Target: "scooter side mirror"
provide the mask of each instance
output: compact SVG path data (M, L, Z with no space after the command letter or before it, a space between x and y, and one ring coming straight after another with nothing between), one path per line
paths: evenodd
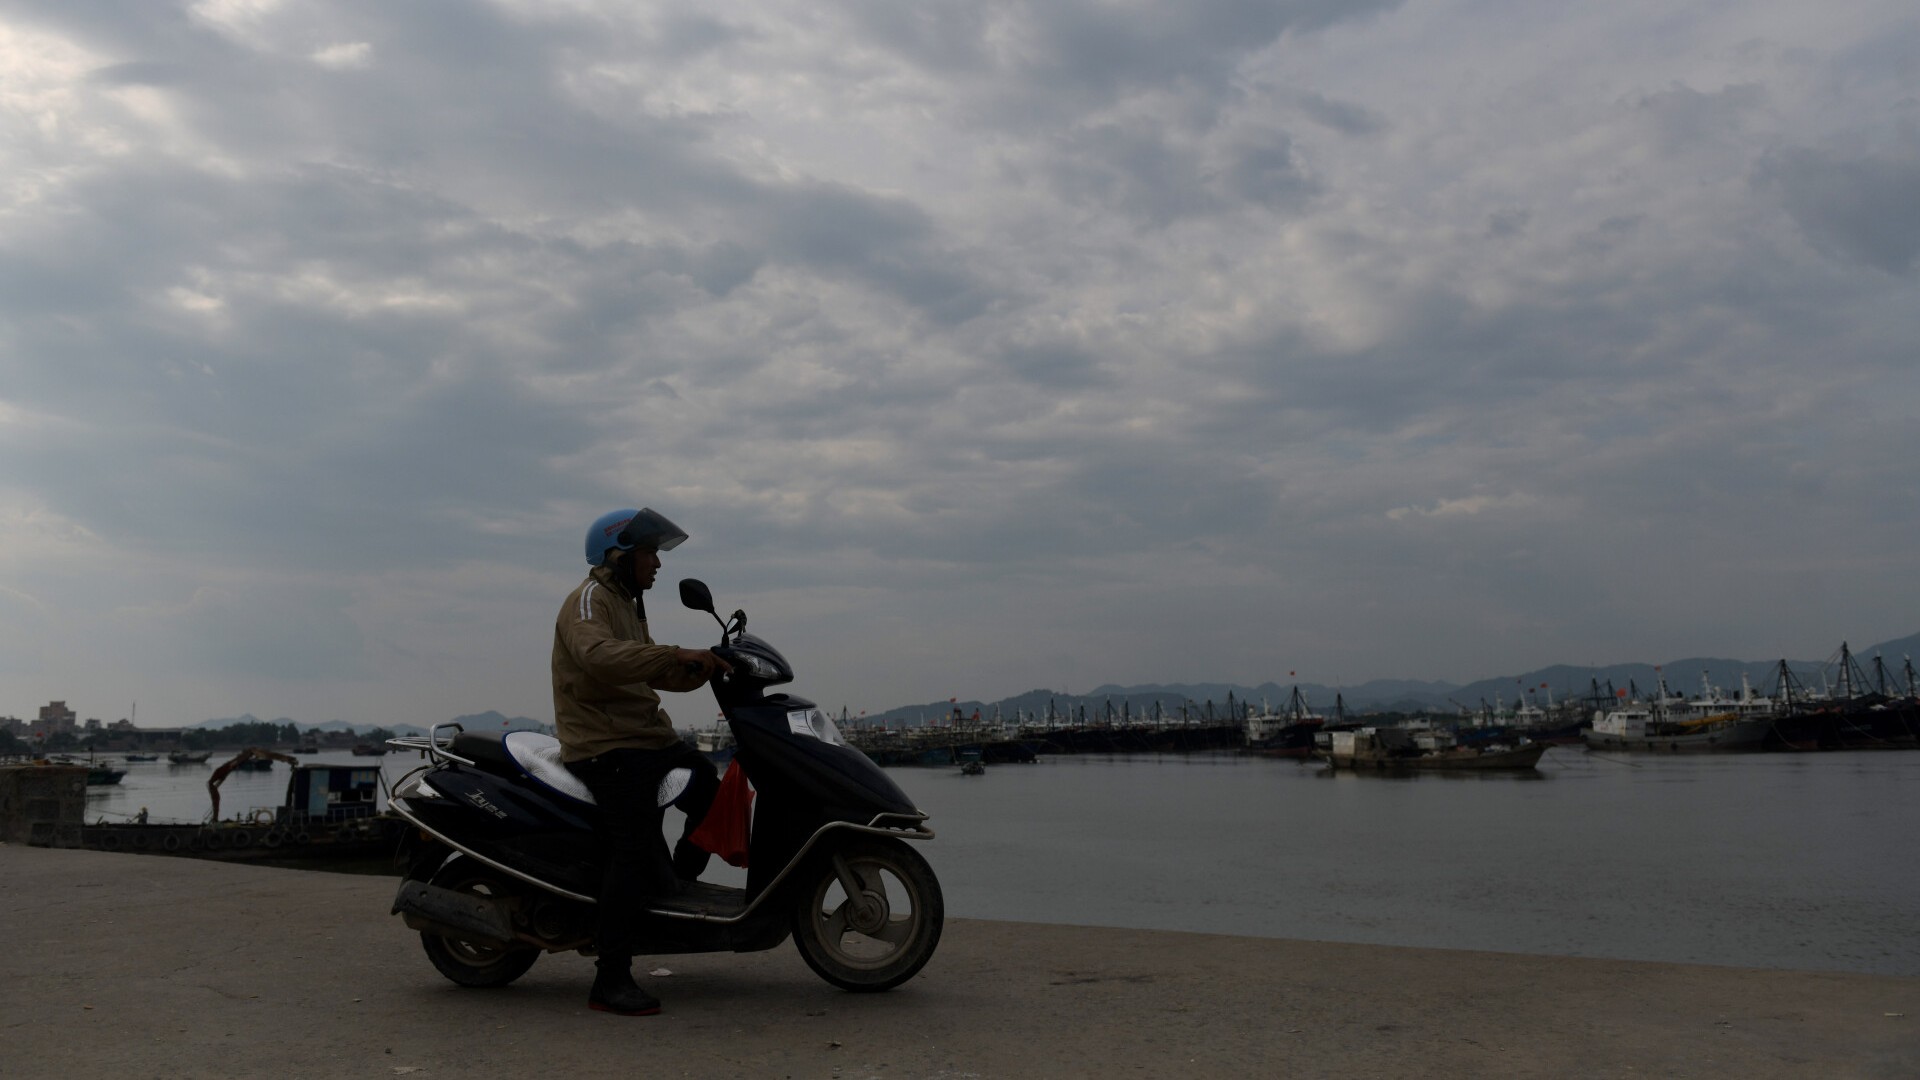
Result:
M688 578L679 582L679 592L682 604L688 609L704 611L717 616L712 596L709 587L701 580Z

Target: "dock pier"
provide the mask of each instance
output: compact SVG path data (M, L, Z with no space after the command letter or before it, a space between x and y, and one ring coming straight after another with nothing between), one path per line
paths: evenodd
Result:
M1711 967L953 919L925 972L890 994L844 994L815 978L789 946L762 953L643 957L635 968L666 1004L660 1017L616 1018L584 1007L592 963L574 954L543 957L522 980L500 991L461 990L440 977L390 909L394 879L0 844L0 903L12 930L0 958L0 1073L11 1079L150 1076L503 1078L630 1073L681 1077L1482 1077L1901 1078L1920 1076L1920 978Z

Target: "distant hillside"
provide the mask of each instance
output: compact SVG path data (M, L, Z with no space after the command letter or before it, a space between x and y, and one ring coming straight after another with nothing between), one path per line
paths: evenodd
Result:
M1530 693L1538 704L1599 695L1610 700L1622 691L1650 694L1663 675L1671 692L1692 696L1701 692L1702 678L1718 689L1738 693L1744 679L1756 692L1776 696L1780 660L1746 661L1710 658L1687 658L1659 664L1627 663L1593 667L1559 665L1457 685L1441 682L1379 679L1352 686L1335 687L1311 682L1251 686L1223 683L1103 685L1086 694L1070 695L1042 688L990 703L973 699L905 706L866 716L863 722L898 726L940 721L954 710L1004 718L1059 716L1151 715L1156 704L1163 715L1178 716L1183 705L1190 716L1225 714L1227 701L1279 710L1289 701L1295 684L1313 711L1330 712L1338 698L1349 712L1398 712L1476 710L1485 705L1509 705ZM1905 691L1904 659L1920 651L1920 633L1907 637L1851 651L1869 689L1875 684L1874 656L1883 656L1885 677L1894 688ZM1822 661L1787 661L1798 683L1811 689L1838 683L1836 654Z
M1447 682L1377 679L1351 686L1269 681L1253 686L1224 683L1103 685L1085 694L1067 694L1043 688L991 702L974 699L907 705L853 719L869 724L904 725L941 722L956 708L969 716L978 710L984 717L1107 716L1179 715L1183 706L1192 717L1225 716L1230 695L1235 706L1283 709L1296 685L1312 710L1329 713L1338 699L1349 712L1399 712L1476 710L1485 705L1509 705L1530 693L1539 704L1591 697L1611 698L1621 691L1652 692L1663 675L1670 691L1691 696L1700 692L1702 679L1725 691L1738 692L1743 678L1759 693L1777 695L1779 659L1751 661L1694 657L1660 663L1627 663L1590 667L1563 664L1456 685ZM1867 690L1875 687L1874 657L1884 658L1884 674L1893 689L1905 692L1905 658L1920 652L1920 632L1910 636L1852 650ZM546 728L546 722L489 711L452 718L470 732ZM1801 685L1813 689L1838 683L1836 654L1820 661L1788 661L1788 666ZM338 720L297 726L303 731L371 730L376 725L401 735L424 735L427 729L415 724L353 724ZM262 721L250 715L203 721L192 728L217 728Z
M279 726L294 722L285 717L267 721L248 713L237 717L209 719L198 723L182 725L182 730L201 729L220 729L239 724L253 724L269 722Z
M417 724L332 721L316 723L298 723L284 717L269 722L282 727L291 723L302 732L336 732L350 730L363 733L380 727L397 735L415 736L428 734L428 728ZM545 726L542 722L522 716L508 717L496 711L489 711L452 718L449 722L459 724L468 731L542 730ZM239 724L251 724L265 722L249 714L238 717L209 719L186 727L194 729L218 730Z
M479 732L484 731L531 730L540 730L546 726L542 722L522 716L507 717L496 711L490 710L483 713L455 717L451 722L459 724L467 731Z

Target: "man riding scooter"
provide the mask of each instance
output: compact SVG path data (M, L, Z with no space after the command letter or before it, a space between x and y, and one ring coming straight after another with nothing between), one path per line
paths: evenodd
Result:
M710 651L655 644L649 635L643 594L650 589L661 566L660 554L688 539L686 533L652 509L620 509L601 516L588 529L584 556L593 569L562 605L557 617L551 665L556 726L564 763L587 785L600 809L598 838L607 863L598 905L596 976L589 994L589 1008L624 1015L658 1014L660 1002L636 984L631 973L637 919L650 898L673 895L681 882L698 879L710 856L688 839L712 802L719 783L711 761L684 743L660 702L659 691L690 692L731 667ZM680 804L687 812L687 825L670 858L662 835L663 809L656 800L660 781L670 769L691 768L694 779Z

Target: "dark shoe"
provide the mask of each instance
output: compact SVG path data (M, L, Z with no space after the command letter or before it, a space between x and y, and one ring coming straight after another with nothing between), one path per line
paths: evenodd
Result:
M610 973L603 971L597 975L589 995L589 1009L626 1016L640 1016L659 1014L662 1003L637 985L629 972Z

